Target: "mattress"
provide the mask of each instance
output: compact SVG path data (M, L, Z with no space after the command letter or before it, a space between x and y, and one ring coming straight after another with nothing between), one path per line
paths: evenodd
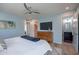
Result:
M20 37L14 37L16 38L12 38L6 39L4 40L7 46L7 49L6 49L1 52L0 53L2 55L43 55L48 51L52 51L52 49L48 43L44 40L39 40L38 42L34 42L24 39ZM50 53L49 52L49 54L50 54Z

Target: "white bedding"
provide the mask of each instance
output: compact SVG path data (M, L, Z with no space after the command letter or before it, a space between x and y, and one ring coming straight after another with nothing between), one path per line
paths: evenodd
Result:
M44 55L48 50L52 51L52 50L50 46L46 41L42 40L38 41L39 42L34 42L24 39L20 37L17 37L13 38L5 39L5 42L7 46L7 50L2 50L4 51L0 52L1 55Z

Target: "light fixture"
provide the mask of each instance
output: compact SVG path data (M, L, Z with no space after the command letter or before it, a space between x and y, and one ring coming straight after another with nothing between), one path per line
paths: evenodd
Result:
M69 10L70 6L69 8L68 6L64 9Z
M63 22L66 23L71 23L72 21L72 19L67 20L66 18Z
M77 22L77 19L73 19L73 22Z

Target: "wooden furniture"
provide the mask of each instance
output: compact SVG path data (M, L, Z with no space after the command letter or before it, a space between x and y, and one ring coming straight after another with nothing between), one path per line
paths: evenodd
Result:
M52 40L53 36L52 38L53 35L52 32L44 32L38 31L37 33L37 37L41 39L43 39L50 43L52 43L53 39Z

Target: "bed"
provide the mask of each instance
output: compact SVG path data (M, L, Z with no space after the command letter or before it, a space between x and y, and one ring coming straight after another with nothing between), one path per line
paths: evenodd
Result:
M7 46L7 49L4 49L4 50L0 52L1 55L51 55L52 53L52 49L48 43L44 40L40 40L36 42L33 42L23 38L19 37L16 37L7 39L4 40Z

